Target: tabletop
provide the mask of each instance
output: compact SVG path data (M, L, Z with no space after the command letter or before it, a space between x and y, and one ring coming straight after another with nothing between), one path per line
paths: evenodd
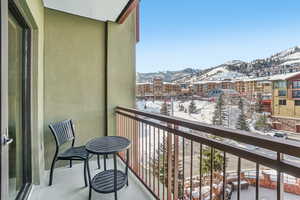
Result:
M104 136L106 137L101 137L93 139L86 144L86 150L91 153L96 154L111 154L124 151L130 147L131 143L127 138L118 136Z

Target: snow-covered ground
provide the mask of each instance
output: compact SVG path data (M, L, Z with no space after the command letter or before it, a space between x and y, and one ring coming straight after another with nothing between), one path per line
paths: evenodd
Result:
M197 113L193 114L186 113L182 111L179 111L179 105L182 104L187 111L191 101L187 101L183 102L179 101L175 101L173 102L174 116L189 120L201 122L211 124L212 122L213 115L215 108L215 103L206 101L194 100L195 104L197 108ZM160 109L162 104L163 104L163 101L137 101L137 108L141 110L151 112L160 113Z
M194 100L197 109L197 113L193 114L189 114L188 112L184 112L179 110L179 106L180 104L184 106L184 108L188 110L188 108L191 102L190 100L182 102L180 101L173 101L174 116L189 120L194 121L210 124L212 124L213 114L214 116L215 107L216 103L208 101ZM162 104L163 104L163 101L137 101L137 108L141 110L151 112L160 113L160 109ZM238 106L234 105L227 105L226 108L229 118L228 122L229 124L229 128L231 128L235 129L236 125L240 112Z

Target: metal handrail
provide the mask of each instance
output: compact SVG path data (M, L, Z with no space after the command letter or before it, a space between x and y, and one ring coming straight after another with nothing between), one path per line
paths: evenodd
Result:
M293 156L300 158L300 145L298 142L273 138L267 136L256 134L249 134L249 132L244 131L240 130L232 129L221 126L212 125L199 122L196 122L176 117L167 116L159 114L137 110L138 109L127 108L118 106L116 111L123 111L134 114L158 120L163 122L170 123L175 125L180 126L207 133L224 138L231 139L240 142L271 150L275 152L281 153ZM185 134L191 134L190 132Z

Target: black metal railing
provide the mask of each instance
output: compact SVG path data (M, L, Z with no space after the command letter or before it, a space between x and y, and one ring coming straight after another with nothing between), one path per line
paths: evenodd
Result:
M258 200L260 195L267 190L275 194L274 199L283 200L285 192L300 196L300 166L300 146L297 142L274 138L251 133L187 120L178 118L121 107L116 107L117 135L127 137L133 142L130 154L129 166L133 172L157 199L212 199L232 199L247 199L242 195L250 195L246 192L251 189L252 199ZM121 159L125 156L120 154ZM293 180L288 182L284 180Z

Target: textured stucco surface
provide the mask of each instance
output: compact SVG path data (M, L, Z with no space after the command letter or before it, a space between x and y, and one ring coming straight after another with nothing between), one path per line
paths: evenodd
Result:
M135 104L135 94L136 60L136 25L136 17L134 11L127 19L124 23L120 25L115 23L109 23L108 26L108 83L108 93L107 98L108 106L107 110L108 120L108 135L115 135L115 119L114 110L117 105L133 108Z
M76 136L76 141L75 145L83 145L92 138L104 135L105 111L104 95L105 81L104 75L105 63L105 23L56 11L45 8L45 81L44 90L45 94L44 109L44 131L46 168L48 168L53 157L55 146L54 140L48 128L49 123L71 118L75 122Z

